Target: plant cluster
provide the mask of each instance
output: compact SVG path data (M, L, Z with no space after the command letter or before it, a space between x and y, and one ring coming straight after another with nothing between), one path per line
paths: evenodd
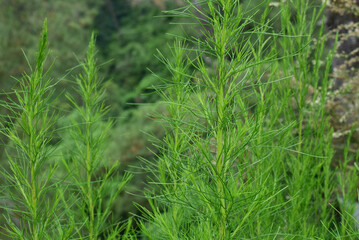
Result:
M107 110L103 102L103 89L97 75L98 71L95 60L95 40L93 34L90 42L87 54L87 59L80 65L84 72L76 78L76 88L81 98L76 100L68 94L68 98L77 112L78 116L65 130L72 138L72 147L67 149L68 155L64 151L60 161L52 161L56 152L50 145L51 138L62 129L55 129L57 115L52 107L54 87L57 83L51 80L48 74L50 70L44 71L45 62L47 55L47 29L45 21L36 57L36 63L34 67L30 66L31 74L26 74L18 81L20 88L14 90L15 97L9 97L8 101L2 103L2 107L9 109L15 116L6 121L2 121L0 132L8 138L12 144L7 151L9 170L4 169L1 173L4 183L1 187L3 205L2 209L6 212L7 225L1 228L6 231L5 235L12 239L98 239L102 236L108 239L116 239L125 225L118 221L114 221L114 226L107 227L107 221L111 216L111 208L114 201L132 176L126 173L121 179L115 176L118 164L105 164L103 156L104 144L109 135L112 123L104 121L104 115ZM60 176L61 168L67 170L64 175Z
M199 26L198 35L179 39L172 48L174 63L160 55L162 60L172 73L172 78L164 81L164 87L158 90L167 105L168 113L163 119L168 125L166 136L159 146L161 150L157 165L146 162L154 177L151 182L159 190L148 194L152 208L144 211L147 221L142 222L141 231L150 239L314 239L354 239L358 238L356 220L352 216L357 180L357 169L348 176L345 172L347 161L342 164L337 178L331 164L333 159L332 132L325 109L330 81L329 75L334 54L333 50L325 52L326 40L323 17L324 5L314 6L308 1L288 1L275 4L265 1L261 5L247 9L238 1L198 1L170 14L195 18ZM273 7L279 8L277 19L267 19ZM272 26L278 18L281 28L278 32ZM252 20L259 15L260 21ZM338 201L342 204L339 210Z
M137 205L143 216L134 216L138 229L132 228L132 217L127 223L111 218L114 204L133 175L126 173L120 176L118 159L107 159L105 150L115 123L106 119L107 108L104 103L104 86L99 77L95 57L95 36L91 37L86 60L80 64L82 71L76 78L76 97L67 94L67 98L73 109L71 116L58 119L58 113L52 106L56 83L49 76L49 70L44 70L47 53L47 31L45 22L37 53L35 66L18 81L19 87L7 95L8 100L0 103L12 113L12 117L4 116L0 131L9 141L6 151L9 167L2 170L1 200L7 224L2 228L10 239L221 239L355 239L359 237L353 202L357 198L358 164L350 171L349 145L353 127L344 151L344 160L336 170L332 166L334 153L332 145L333 132L326 109L331 83L330 75L337 41L329 52L325 51L327 37L324 32L324 4L314 5L310 0L290 0L279 2L264 1L256 6L247 5L238 0L200 0L187 1L187 5L165 13L182 19L195 32L191 35L179 35L170 49L171 57L158 51L158 58L166 67L171 77L158 76L163 83L155 87L166 109L159 118L165 132L163 138L154 140L156 159L142 158L141 170L151 174L144 192L150 206ZM56 135L64 141L53 143L52 138ZM60 120L62 128L54 124ZM123 132L115 131L120 137Z

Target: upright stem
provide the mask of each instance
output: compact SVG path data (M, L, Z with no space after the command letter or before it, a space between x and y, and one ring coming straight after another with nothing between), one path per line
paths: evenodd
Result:
M30 158L31 164L30 163L31 173L31 186L32 204L32 226L33 232L32 230L33 239L36 240L38 239L38 232L37 213L37 207L38 209L37 202L37 196L36 191L37 193L36 184L35 171L34 167L34 163L32 163L32 157ZM30 141L30 145L31 143L33 141Z
M224 139L224 128L225 114L226 82L227 84L226 73L226 62L225 58L229 39L228 32L229 13L231 10L231 5L230 1L221 1L220 4L223 11L223 16L219 17L211 1L210 0L209 5L212 16L212 20L214 24L214 39L213 39L217 46L216 52L219 63L217 85L217 115L218 113L217 122L216 139L217 143L216 164L217 172L216 181L218 198L220 198L220 216L219 229L220 239L222 240L226 239L227 212L226 211L227 206L224 189L225 180L224 179L226 169L225 168Z
M36 164L36 160L34 157L34 142L35 144L33 137L33 113L32 115L33 109L32 96L27 96L29 97L30 107L28 115L27 123L29 132L29 140L28 153L30 164L30 170L31 192L31 201L32 233L32 237L36 240L38 239L38 233L37 228L38 230L37 217L37 195L35 170Z
M217 140L217 157L216 155L217 163L217 188L218 196L220 197L221 201L220 209L221 219L219 227L220 237L221 240L226 238L226 220L227 222L226 215L226 205L224 189L224 179L221 178L224 176L224 172L223 174L224 167L223 144L223 136L222 123L224 114L223 91L223 87L221 84L220 89L218 96L218 121L219 127L216 134Z
M93 201L92 184L91 180L92 176L91 165L92 160L91 159L91 150L89 141L87 140L86 145L86 164L87 184L87 193L88 201L89 219L89 239L92 240L94 239L94 208ZM87 121L86 132L87 138L88 140L89 139L89 135L90 127L88 122Z
M93 126L92 121L93 121L92 116L92 112L95 107L93 100L85 98L85 115L84 119L86 124L85 137L84 139L86 143L86 172L87 194L88 202L89 226L89 240L93 240L97 238L97 234L94 230L94 223L95 219L94 212L94 197L92 189L93 185L92 181L94 157L92 153L93 149L92 148L92 130ZM87 81L85 89L87 96L91 96L92 90L91 88L94 80L91 72L90 72L93 66L91 64L89 67L89 72L87 72L86 81ZM89 60L89 64L93 63Z

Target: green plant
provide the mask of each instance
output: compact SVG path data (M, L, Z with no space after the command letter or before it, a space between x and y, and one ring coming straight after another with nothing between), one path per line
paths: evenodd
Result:
M47 56L47 30L45 21L36 59L36 64L30 75L26 74L18 81L19 89L7 94L9 100L0 104L10 110L14 117L7 116L3 119L0 131L9 141L7 151L9 170L4 167L1 174L4 181L1 187L1 198L4 203L2 207L6 212L6 235L11 239L97 239L103 237L110 239L118 239L121 233L124 239L129 237L131 222L127 225L123 222L111 219L111 211L115 200L131 178L131 174L125 173L121 178L118 171L119 162L111 163L104 160L104 149L112 125L112 121L106 121L105 116L107 109L103 101L104 92L101 86L101 82L97 75L98 69L95 59L95 38L93 33L88 49L87 58L81 65L83 72L76 80L78 93L81 98L79 102L68 94L68 98L75 109L75 117L70 126L66 126L62 129L56 129L57 115L51 106L56 99L53 95L56 84L48 77L51 67L44 72L45 61ZM61 141L53 146L52 137L64 131L71 137L72 146L65 149L59 147L67 144ZM59 164L59 155L63 154L62 160L63 166Z
M151 239L325 239L331 238L331 229L336 222L335 211L329 204L335 200L334 170L330 168L333 152L331 145L332 133L325 110L325 102L327 98L333 51L325 54L324 22L322 18L323 4L316 6L309 1L301 0L280 2L275 5L266 0L252 9L247 9L240 1L218 0L208 1L187 2L187 6L168 13L192 18L198 25L197 35L178 40L172 48L174 62L159 54L160 58L172 74L172 79L164 79L164 85L158 91L167 107L168 113L162 119L166 126L166 135L161 144L156 144L160 152L156 165L145 160L148 165L147 170L153 173L153 190L147 194L152 210L143 209L145 220L140 222L143 235ZM277 19L268 19L273 6L279 8ZM279 33L271 25L279 19L282 26ZM254 15L261 16L259 21L254 20ZM323 22L318 29L317 24L321 18ZM341 236L347 236L344 230Z
M8 171L4 169L0 172L4 181L2 185L2 198L4 202L1 207L6 211L6 216L7 224L5 227L8 236L12 239L53 239L56 230L61 219L59 212L61 189L57 187L62 181L53 181L52 176L57 168L57 164L47 165L52 154L49 150L49 143L54 132L53 128L56 117L50 107L53 100L53 86L56 85L48 76L49 71L44 70L45 61L47 56L47 37L46 20L45 22L36 57L36 63L33 69L30 65L31 74L24 74L23 79L18 79L19 89L14 90L13 97L8 96L9 101L1 103L1 106L10 110L14 116L6 121L2 121L0 132L8 138L11 143L11 148L7 152L7 156L10 167Z
M352 239L358 238L357 223L353 212L358 189L358 153L355 158L349 155L349 143L355 128L354 124L344 151L344 159L338 171L331 166L334 152L331 144L333 134L325 108L329 93L331 65L334 50L327 51L322 14L325 5L314 5L310 0L290 0L274 3L268 0L251 9L238 0L204 0L195 2L187 1L187 6L166 13L176 16L190 17L197 23L193 25L194 37L178 37L171 49L172 56L167 58L160 51L158 57L172 75L171 79L161 78L163 85L156 88L163 101L158 106L168 106L160 119L166 133L164 138L155 141L157 159L143 159L143 168L151 173L150 187L146 193L150 209L138 205L144 216L136 218L140 230L136 236L131 218L128 223L112 218L112 209L116 199L133 175L126 173L121 176L117 157L107 158L105 151L114 123L105 118L108 110L104 103L104 92L95 58L95 35L91 37L86 60L80 64L82 72L76 79L77 98L67 95L74 109L62 120L62 128L57 128L57 114L52 104L56 99L53 92L57 83L48 78L49 70L44 72L47 46L47 33L45 21L34 68L18 80L19 88L6 95L9 100L0 104L13 114L2 118L0 132L9 141L6 145L8 164L1 172L1 209L5 211L6 225L2 228L10 239L135 239L139 237L146 239ZM131 113L133 118L149 109L139 108ZM122 134L122 128L115 133Z
M109 229L115 231L110 233L111 236L116 236L124 229L121 227L107 227L106 222L110 216L112 204L116 199L123 188L131 178L131 174L125 174L121 180L115 179L114 174L120 174L116 171L119 166L118 160L113 164L104 161L104 145L109 135L109 131L112 126L112 121L103 122L107 109L103 101L104 92L101 86L101 82L98 78L97 73L98 71L95 60L95 38L93 33L88 49L86 62L81 64L83 71L76 80L78 93L82 101L81 106L73 97L69 96L68 98L76 109L78 114L78 118L72 122L73 127L68 129L73 141L74 145L70 153L70 157L64 158L63 162L73 182L79 197L74 212L75 217L80 213L81 219L80 223L84 223L84 226L80 225L78 231L85 229L84 234L88 235L88 239L97 239ZM117 220L115 225L121 224Z

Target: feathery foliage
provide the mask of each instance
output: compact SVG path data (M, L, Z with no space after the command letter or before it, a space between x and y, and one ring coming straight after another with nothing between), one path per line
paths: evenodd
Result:
M119 162L115 162L112 166L105 162L104 156L104 145L109 135L109 131L112 126L112 121L103 122L107 108L104 104L103 99L104 92L101 86L101 82L98 78L97 73L98 71L95 60L95 37L93 33L88 49L87 58L85 62L81 64L83 71L76 80L78 93L81 97L82 106L76 100L69 95L68 98L78 112L79 116L78 121L73 121L73 127L68 129L74 143L74 147L70 153L70 157L63 162L73 182L79 197L74 212L75 216L80 213L80 222L84 223L85 232L90 240L97 239L108 230L106 223L111 214L111 208L113 203L130 179L131 174L125 174L121 180L114 181L114 174L118 174L117 170L119 166ZM121 227L112 228L116 233L110 233L115 236L122 231ZM82 233L82 224L78 230ZM115 225L120 224L117 220ZM114 182L118 183L117 187Z
M151 210L143 209L145 220L140 222L142 234L150 239L329 239L332 235L331 228L338 223L335 215L336 209L330 204L336 200L335 191L336 184L334 172L330 167L333 155L331 144L332 132L325 110L333 52L325 53L324 23L322 16L324 5L315 6L309 1L287 1L273 4L268 0L253 8L248 8L240 1L215 0L207 1L187 2L187 6L167 13L193 19L194 28L198 27L198 34L184 39L180 37L171 49L175 61L171 61L159 53L160 58L172 74L172 79L164 79L164 86L158 90L169 112L163 118L167 131L162 143L157 145L160 152L157 164L148 163L147 171L154 173L150 183L154 186L148 194ZM358 235L353 231L356 221L351 221L340 236L354 239ZM268 17L274 7L280 8L275 18ZM278 33L271 25L280 20L281 29ZM254 15L261 16L259 21L254 20ZM321 20L322 24L318 29L317 23Z
M60 189L55 188L61 182L51 179L58 164L47 165L51 154L49 150L49 143L53 133L53 128L56 117L50 107L52 102L53 88L55 84L48 76L48 71L44 70L45 61L47 56L47 30L45 21L36 57L36 65L31 70L30 75L25 73L22 78L17 80L20 89L14 91L11 97L8 93L9 101L1 103L2 107L9 109L15 116L7 121L2 121L0 133L6 136L12 144L7 154L10 170L1 172L5 182L3 192L5 193L2 208L6 210L7 216L7 224L5 227L9 237L13 239L53 239L55 229L59 220L58 209Z

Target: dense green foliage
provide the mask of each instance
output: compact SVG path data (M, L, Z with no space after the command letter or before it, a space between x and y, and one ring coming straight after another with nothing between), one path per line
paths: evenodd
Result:
M323 10L321 5L309 15L309 1L296 1L279 4L281 28L278 33L271 26L272 19L268 18L271 8L268 1L259 8L246 8L236 1L204 1L199 4L190 4L190 8L185 11L173 11L179 15L192 15L197 20L196 12L200 12L205 23L198 21L202 36L189 38L175 43L173 48L174 62L162 57L173 76L165 82L166 90L159 91L167 105L168 113L164 118L168 126L157 165L148 167L155 177L152 182L161 189L160 193L150 194L151 211L144 210L150 223L142 222L141 229L149 239L265 239L297 237L303 239L312 238L327 239L331 236L330 227L335 224L334 209L329 205L335 189L334 173L329 169L333 152L330 144L332 135L325 111L325 101L329 83L329 74L333 52L324 56L323 24L319 34L315 34L315 28ZM353 224L348 228L340 234L354 234ZM261 16L260 21L253 21L257 10ZM326 64L320 64L324 57ZM292 6L298 11L293 13ZM311 41L315 36L316 42ZM164 208L166 213L160 211Z
M340 160L334 158L333 132L327 110L327 102L331 99L332 65L336 45L328 45L324 17L325 5L320 1L299 0L275 1L188 0L184 7L181 1L126 1L122 0L90 1L3 1L0 18L8 19L8 24L0 23L2 55L0 73L0 84L3 89L11 89L2 94L0 130L4 151L1 161L0 210L2 214L0 239L256 239L355 239L359 237L354 211L358 197L358 155L350 154L350 141L356 128L353 124ZM152 17L161 14L159 7L173 9L160 18ZM35 47L44 17L42 34L36 52ZM15 81L9 81L9 75L15 76ZM20 47L27 54L23 59ZM181 24L169 25L170 20Z

